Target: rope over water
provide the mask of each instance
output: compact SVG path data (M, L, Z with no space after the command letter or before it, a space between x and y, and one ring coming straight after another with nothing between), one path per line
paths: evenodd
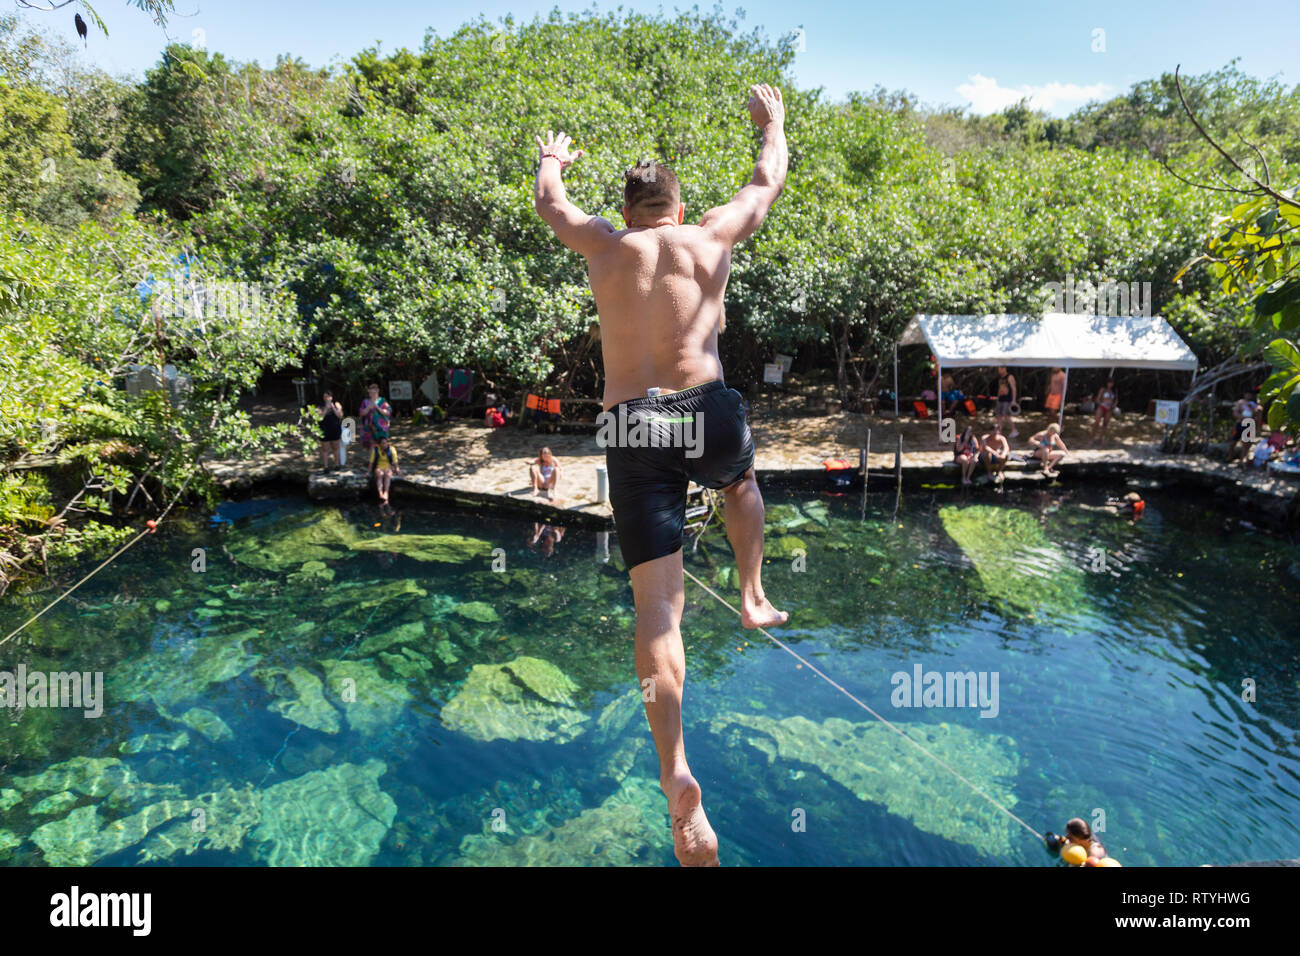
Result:
M1009 809L1003 805L902 730L774 636L762 627L757 627L759 631L770 640L886 726L911 744L1033 835L1042 843L1044 836ZM738 616L742 613L684 567L683 573L709 594Z
M40 611L0 640L1 647L66 598L92 577L115 560L144 537L155 532L185 491L193 475L186 480L172 501L157 518L149 521L145 530L140 532L103 562L70 587Z

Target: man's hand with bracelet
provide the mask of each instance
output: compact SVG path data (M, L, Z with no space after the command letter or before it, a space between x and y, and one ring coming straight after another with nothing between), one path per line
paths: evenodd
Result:
M552 131L548 131L545 142L538 136L537 141L539 148L539 164L550 158L557 160L561 171L572 165L585 151L579 150L570 154L569 147L572 142L571 137L561 131L558 136Z

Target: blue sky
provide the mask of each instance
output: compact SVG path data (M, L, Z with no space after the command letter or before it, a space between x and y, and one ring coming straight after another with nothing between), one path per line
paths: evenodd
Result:
M1027 94L1035 106L1062 116L1090 99L1107 98L1180 63L1192 74L1219 68L1236 56L1245 72L1295 85L1300 79L1293 43L1294 4L1245 0L1232 6L1196 0L1053 2L870 0L808 4L762 0L723 6L728 16L743 8L743 29L762 27L771 38L802 28L804 40L793 71L801 88L821 86L836 100L853 89L906 88L932 104L964 105L979 113L995 111ZM427 27L444 36L480 13L493 22L509 12L521 21L551 10L615 9L617 4L535 2L528 0L450 4L389 0L382 2L230 0L180 0L166 33L186 43L200 30L208 48L234 58L271 64L278 53L290 52L316 66L336 63L381 40L384 50L420 47ZM146 15L115 0L101 0L94 6L107 19L111 36L91 34L87 58L111 72L139 75L156 61L166 38ZM74 38L71 7L52 13L26 15ZM679 7L624 1L624 9L671 14Z

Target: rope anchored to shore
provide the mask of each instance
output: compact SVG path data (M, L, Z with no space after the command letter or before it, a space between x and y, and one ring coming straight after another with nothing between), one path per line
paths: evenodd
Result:
M74 592L87 581L101 571L143 538L156 532L158 526L167 516L176 502L181 497L188 486L191 478L187 478L177 495L157 519L146 520L146 528L125 544L98 566L74 584L48 605L0 640L1 647Z
M1041 843L1045 837L1018 816L899 728L792 649L760 626L758 630L775 644L856 704L924 754L1033 835ZM683 568L684 574L710 595L738 616L742 613L688 570Z

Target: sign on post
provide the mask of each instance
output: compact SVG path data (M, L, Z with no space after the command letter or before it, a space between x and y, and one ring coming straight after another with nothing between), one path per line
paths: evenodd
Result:
M1156 400L1155 418L1156 422L1163 425L1170 426L1178 424L1179 418L1180 403L1178 401Z
M778 362L774 363L766 363L764 366L764 375L763 379L764 383L781 384L783 380L784 368L783 363Z
M412 399L412 383L409 381L395 381L389 380L389 398L392 400L406 400L408 401Z

